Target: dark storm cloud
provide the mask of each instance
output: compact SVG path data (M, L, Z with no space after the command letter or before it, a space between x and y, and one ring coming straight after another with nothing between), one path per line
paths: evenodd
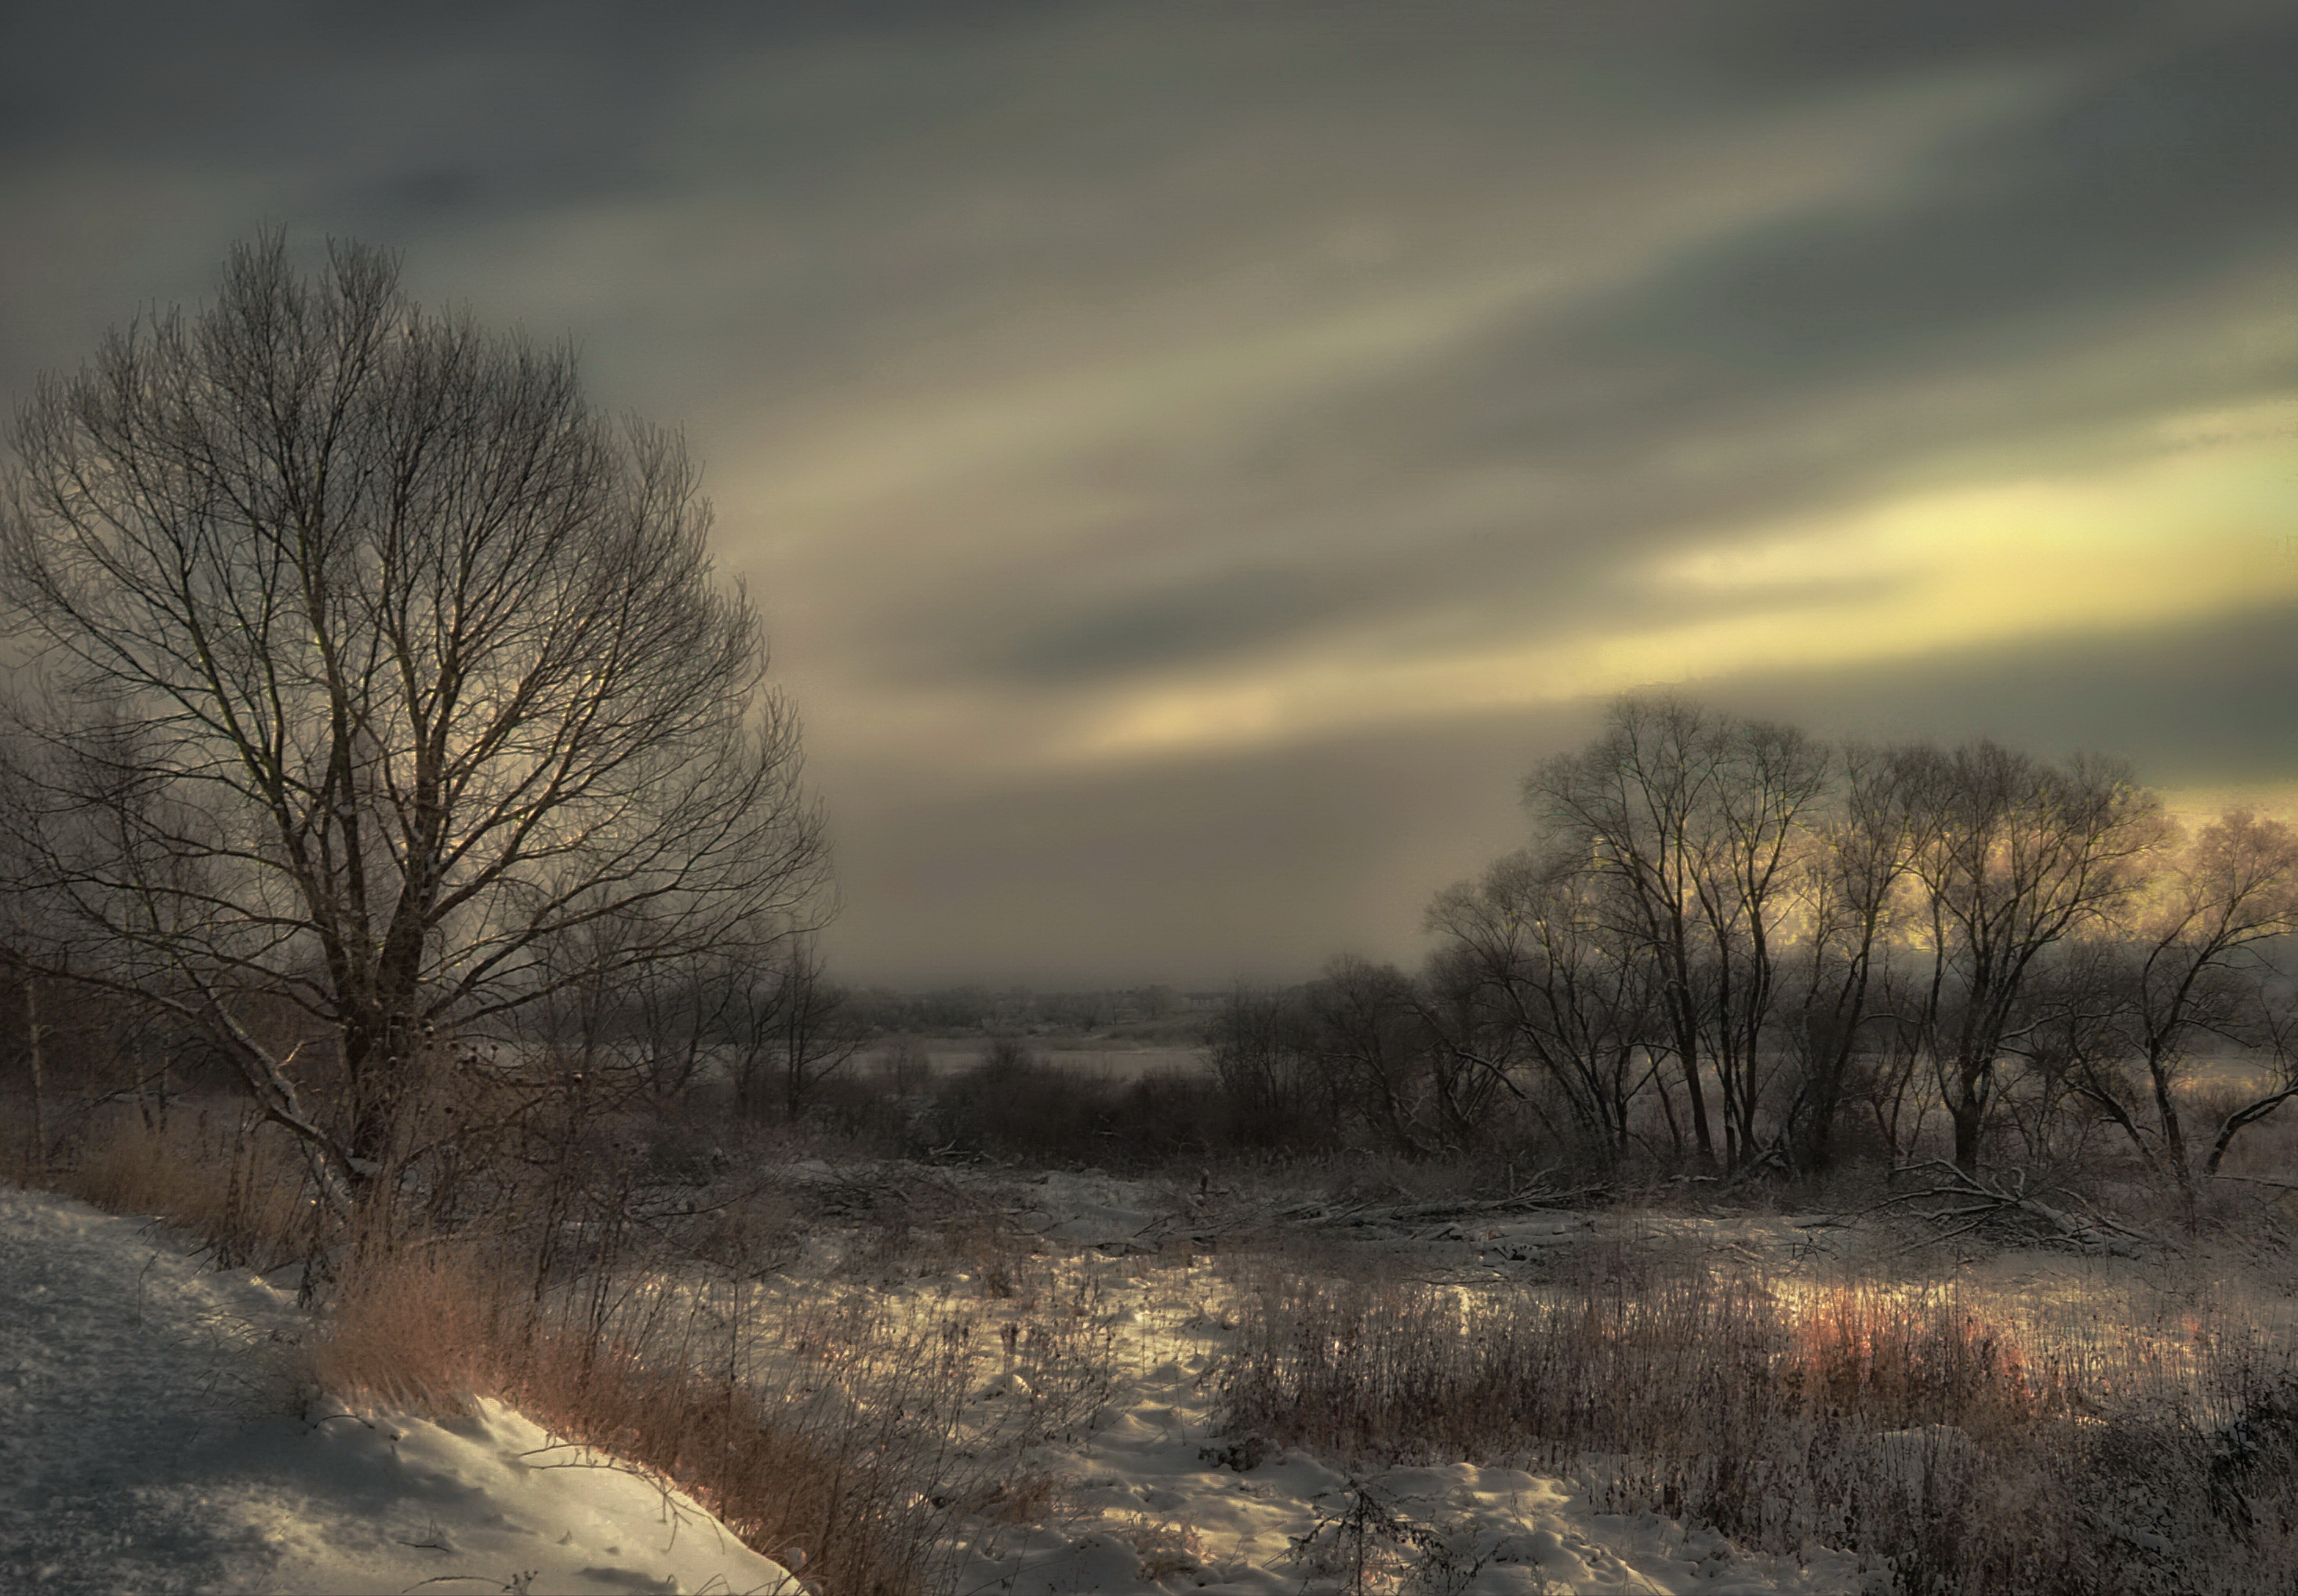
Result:
M1827 500L1872 475L2016 427L2029 431L2275 389L2298 375L2286 352L2248 368L2220 359L2203 370L2157 370L2129 385L2048 386L2053 367L2189 295L2298 246L2298 15L2253 21L2091 82L2032 114L1941 148L1893 194L1854 196L1707 240L1631 281L1538 314L1423 386L1358 401L1352 426L1373 433L1384 411L1414 432L1428 459L1539 460L1612 479L1602 505L1524 506L1527 553L1544 554L1542 522L1558 519L1590 539L1620 540L1679 525L1690 507L1730 517ZM1970 380L1958 404L1811 439L1803 422L1950 375ZM1688 439L1721 436L1725 467L1682 477L1664 468L1667 452ZM1859 8L1924 20L1911 31L1930 45L1930 8ZM1490 576L1472 560L1458 569L1471 582Z
M1013 642L1010 667L1022 676L1062 681L1099 676L1142 666L1223 655L1279 638L1335 611L1343 596L1312 591L1307 582L1265 572L1238 572L1174 591L1128 599L1024 633Z
M1831 0L1758 0L1754 4L1716 9L1704 41L1712 62L1773 87L1809 83L1827 84L2083 48L2132 33L2145 34L2171 13L2159 0L2027 0L2011 6L1996 0L1936 0L1922 5L1846 5Z
M1616 280L1533 303L1443 363L1372 372L1261 419L1227 457L1166 484L1170 518L1178 526L1222 526L1253 574L1216 569L1169 598L1101 601L1080 591L1083 615L1016 641L1004 615L977 631L959 614L924 617L910 633L919 660L996 682L1072 666L1087 674L1263 648L1371 616L1449 607L1466 629L1484 611L1494 634L1604 602L1605 572L1716 526L1839 505L1937 460L2016 434L2042 441L2188 406L2230 402L2286 387L2298 372L2288 348L2227 349L2216 330L2246 277L2298 248L2298 97L2285 91L2298 54L2298 17L2054 7L1990 33L1974 9L1941 16L1939 28L1844 19L1841 7L1781 11L1724 58L1724 100L1774 79L1868 79L1992 60L2082 59L2021 110L1947 140L1882 184L1703 235ZM1463 473L1515 469L1528 476L1522 493L1473 517L1432 515L1430 488ZM1341 547L1321 529L1383 516L1390 535ZM2167 346L2100 372L2098 350L2153 336ZM1243 583L1269 595L1259 609L1230 601ZM1750 111L1707 105L1724 126ZM1299 567L1289 583L1266 575L1288 560Z
M1941 363L2007 364L2048 356L2095 335L2100 323L2163 294L2202 285L2298 236L2298 95L2290 92L2298 54L2298 14L2245 24L2096 82L2029 118L1948 145L1897 205L1861 201L1764 225L1699 251L1586 310L1586 324L1556 351L1566 359L1664 373L1675 404L1710 405L1722 394L1793 389L1823 402L1832 385L1887 375L1899 381Z
M308 249L329 231L424 252L460 232L602 201L662 193L661 144L696 83L732 59L805 49L884 29L930 44L1014 25L1050 7L1040 0L975 0L961 9L915 0L787 0L767 6L713 0L659 7L603 0L520 4L298 4L286 0L220 0L196 6L119 4L18 8L0 63L0 172L35 191L0 242L0 274L18 300L62 251L87 250L95 285L89 318L100 326L142 299L194 299L208 287L225 246L259 225L289 225ZM850 120L813 119L764 154L804 170L864 133ZM49 342L21 326L0 331L0 383L21 384L29 367L74 358L85 339Z
M549 150L584 168L643 138L676 88L730 51L798 48L820 41L889 29L930 37L1013 26L1060 7L1054 0L970 0L961 7L930 0L687 0L676 6L643 6L623 0L536 0L525 4L406 0L384 7L346 0L316 5L290 0L217 0L190 7L154 2L21 8L10 20L10 48L0 62L0 138L21 153L109 148L149 153L159 140L178 153L272 159L287 151L307 156L415 139L460 147L487 160ZM512 145L460 143L483 127L513 137Z

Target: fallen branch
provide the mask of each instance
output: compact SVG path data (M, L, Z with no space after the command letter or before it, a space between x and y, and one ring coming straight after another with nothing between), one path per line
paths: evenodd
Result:
M2265 1186L2288 1191L2298 1191L2298 1183L2277 1180L2265 1178L2211 1171L2209 1178L2215 1179L2236 1181Z
M2043 1231L2043 1239L2086 1250L2133 1256L2135 1242L2170 1250L2160 1238L2142 1229L2095 1213L2079 1214L2048 1204L2029 1192L2027 1172L2014 1168L1993 1181L1967 1172L1942 1159L1895 1169L1893 1177L1928 1173L1931 1185L1891 1197L1863 1211L1870 1214L1901 1204L1932 1201L1947 1204L1920 1214L1934 1225L1952 1226L1937 1239L1952 1240L2004 1220L2024 1221L2028 1228Z

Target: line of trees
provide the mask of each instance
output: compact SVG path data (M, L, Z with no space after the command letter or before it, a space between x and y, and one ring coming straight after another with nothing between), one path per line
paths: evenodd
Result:
M1535 840L1437 897L1427 918L1440 945L1419 976L1348 960L1293 993L1239 996L1217 1021L1214 1063L1231 1096L1268 1125L1346 1121L1397 1152L1429 1156L1539 1126L1551 1144L1610 1165L1638 1157L1682 1169L1826 1170L1853 1140L1903 1160L1933 1145L1970 1174L2007 1145L2032 1158L2103 1129L2187 1202L2240 1135L2298 1095L2285 939L2298 922L2298 838L2283 823L2236 812L2186 831L2118 763L2085 757L2058 763L1982 740L1959 747L1827 744L1790 727L1727 715L1671 697L1630 696L1612 704L1600 737L1535 769L1524 786ZM2250 1089L2190 1125L2198 1067L2233 1061Z

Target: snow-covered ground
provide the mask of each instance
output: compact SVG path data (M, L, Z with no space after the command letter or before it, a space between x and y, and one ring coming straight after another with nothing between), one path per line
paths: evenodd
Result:
M518 1414L490 1402L447 1422L351 1412L307 1385L298 1349L309 1325L289 1298L245 1274L208 1270L153 1227L56 1196L0 1189L0 1591L798 1592L797 1580L738 1542L693 1502L609 1460L559 1445ZM1174 1194L1109 1177L1059 1174L998 1187L1006 1214L1048 1245L1037 1265L1070 1284L1060 1302L1093 1304L1110 1362L1099 1411L1052 1441L1013 1418L1032 1398L1026 1304L959 1269L873 1286L900 1311L1018 1320L1013 1336L987 1336L965 1443L1017 1476L1051 1475L1057 1488L1027 1522L972 1524L951 1588L968 1596L1329 1592L1361 1587L1485 1596L1597 1591L1715 1596L1880 1592L1886 1577L1823 1550L1799 1559L1745 1553L1714 1534L1657 1517L1600 1512L1578 1484L1513 1469L1462 1464L1346 1473L1327 1460L1216 1433L1211 1405L1237 1283L1224 1269L1127 1253L1174 1230ZM1612 1216L1553 1213L1461 1220L1390 1215L1350 1245L1411 1245L1417 1260L1466 1283L1525 1269L1614 1228ZM1774 1220L1734 1245L1791 1246L1798 1228ZM834 1269L839 1225L814 1226L806 1251ZM773 1289L810 1292L805 1265ZM1018 1451L998 1437L1036 1436Z
M1140 1046L1098 1046L1089 1042L1069 1044L1037 1039L1029 1044L1040 1062L1069 1071L1117 1081L1128 1081L1151 1073L1205 1074L1210 1069L1207 1049L1200 1047ZM983 1055L982 1046L928 1043L927 1054L936 1077L957 1075L980 1064Z
M249 1275L208 1270L139 1220L107 1215L70 1199L0 1187L0 1591L51 1592L400 1592L406 1590L595 1593L794 1592L785 1570L744 1547L693 1502L606 1460L555 1443L519 1414L489 1402L447 1423L346 1411L302 1383L295 1352L305 1325L289 1299Z
M1351 1588L1358 1559L1366 1563L1369 1590L1410 1589L1462 1596L1529 1596L1593 1592L1753 1596L1759 1592L1839 1593L1884 1590L1881 1577L1862 1576L1851 1559L1821 1552L1809 1563L1740 1553L1724 1538L1656 1517L1598 1513L1574 1484L1512 1469L1467 1465L1393 1468L1350 1476L1302 1452L1267 1455L1212 1438L1196 1373L1205 1361L1203 1352L1153 1369L1129 1381L1093 1435L1043 1458L1070 1483L1063 1517L1013 1529L978 1546L959 1585L962 1591L1046 1596L1092 1592L1151 1596L1195 1589L1214 1596L1282 1596Z
M1087 1433L1030 1457L1065 1483L1059 1511L1040 1522L996 1530L975 1545L957 1584L971 1596L1060 1596L1093 1592L1148 1596L1186 1591L1273 1596L1352 1588L1361 1558L1368 1589L1442 1592L1446 1596L1553 1596L1586 1592L1752 1596L1758 1592L1847 1593L1885 1590L1889 1575L1861 1572L1852 1558L1818 1551L1806 1561L1740 1552L1722 1537L1654 1516L1599 1513L1575 1484L1514 1469L1464 1465L1390 1468L1352 1476L1301 1451L1270 1452L1214 1432L1209 1373L1230 1337L1223 1310L1234 1285L1212 1267L1133 1269L1126 1259L1086 1253L1073 1266L1101 1273L1099 1300L1110 1306L1117 1374L1110 1399ZM1155 1193L1140 1183L1093 1175L1053 1174L1033 1181L1024 1223L1042 1235L1075 1245L1117 1246L1164 1229ZM1591 1219L1554 1214L1497 1226L1424 1225L1420 1249L1473 1275L1588 1233Z

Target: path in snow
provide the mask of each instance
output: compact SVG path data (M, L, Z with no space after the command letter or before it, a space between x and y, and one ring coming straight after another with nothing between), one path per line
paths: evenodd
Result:
M781 1568L744 1547L691 1501L589 1454L559 1446L520 1415L492 1402L448 1423L351 1416L303 1393L293 1353L306 1322L285 1296L247 1275L206 1270L139 1220L107 1215L72 1200L0 1187L0 1590L66 1593L233 1592L398 1592L426 1581L431 1591L520 1590L614 1596L642 1592L767 1592L793 1586Z

